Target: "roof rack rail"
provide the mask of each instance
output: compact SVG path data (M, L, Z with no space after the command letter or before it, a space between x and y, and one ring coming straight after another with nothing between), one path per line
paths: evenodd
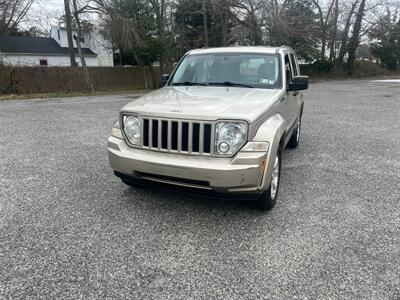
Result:
M286 49L294 51L293 50L290 46L284 45L280 45L282 46L277 47L275 53L278 54L281 48L282 49Z

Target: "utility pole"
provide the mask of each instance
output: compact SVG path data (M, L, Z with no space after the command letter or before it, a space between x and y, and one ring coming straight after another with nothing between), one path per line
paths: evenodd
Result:
M77 65L75 57L75 54L73 42L72 33L71 14L70 5L69 0L64 0L65 12L65 19L67 30L68 43L69 49L70 63L72 67L76 67Z

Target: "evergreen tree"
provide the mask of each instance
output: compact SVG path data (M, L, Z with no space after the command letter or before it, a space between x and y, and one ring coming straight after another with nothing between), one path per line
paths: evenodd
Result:
M396 13L393 17L389 9L386 15L380 19L377 25L372 29L370 34L370 38L374 41L371 46L371 51L373 55L380 59L381 63L391 70L396 70L398 65L400 62L400 20Z
M313 8L313 3L309 0L288 0L283 8L281 13L283 21L279 27L280 34L278 35L280 40L277 44L284 44L290 46L295 49L298 56L306 60L312 60L318 56L317 44L318 38L318 18Z

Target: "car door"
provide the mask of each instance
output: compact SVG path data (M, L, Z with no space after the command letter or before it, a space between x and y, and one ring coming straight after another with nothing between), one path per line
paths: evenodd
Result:
M297 98L299 93L291 91L292 92L287 92L286 100L285 101L285 105L288 112L287 113L288 118L287 121L286 127L287 131L287 133L290 133L294 126L297 115L296 116ZM285 64L286 82L286 87L287 89L290 82L291 82L294 76L294 73L289 54L285 54L285 58L284 60Z
M292 92L294 98L292 110L293 110L293 115L294 121L296 121L300 113L301 101L301 92ZM296 56L292 53L289 54L291 65L292 65L293 75L294 76L299 76L300 74L300 72L296 57L294 57Z

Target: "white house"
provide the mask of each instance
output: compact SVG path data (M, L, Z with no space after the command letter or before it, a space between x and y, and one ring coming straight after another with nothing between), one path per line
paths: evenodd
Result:
M30 37L0 36L0 63L18 66L70 66L70 62L67 35L66 29L62 27L52 27L50 33L50 37L28 38ZM88 66L113 66L113 52L109 43L97 29L90 32L84 32L81 43L86 62ZM73 32L76 61L80 63L78 51L76 45L77 33Z

